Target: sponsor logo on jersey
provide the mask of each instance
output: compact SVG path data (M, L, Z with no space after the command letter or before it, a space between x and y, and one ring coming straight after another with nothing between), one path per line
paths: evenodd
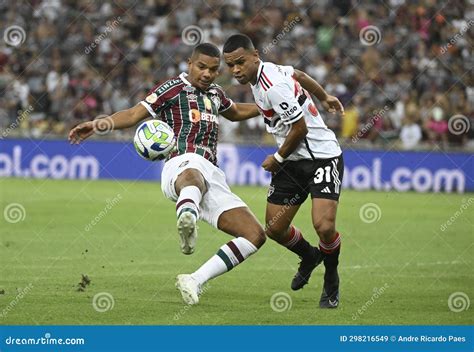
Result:
M208 113L203 112L202 114L201 112L201 120L209 122L218 123L219 123L218 117L216 115Z
M197 96L194 94L188 94L187 97L190 102L196 102L197 100Z
M201 120L204 121L208 122L219 123L218 118L216 115L204 112L200 112L199 110L195 109L191 109L189 113L189 118L191 122L196 123L200 122Z
M192 123L196 123L200 121L201 119L201 112L199 110L195 109L191 109L189 112L189 118Z
M292 107L288 110L283 112L282 115L286 116L287 117L291 116L293 113L297 111L297 106L294 106Z

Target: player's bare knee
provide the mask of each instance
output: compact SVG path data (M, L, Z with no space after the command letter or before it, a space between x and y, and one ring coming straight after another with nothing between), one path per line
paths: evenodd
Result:
M315 222L314 227L320 239L321 239L326 242L331 242L336 232L334 222L330 221L319 221L321 222Z

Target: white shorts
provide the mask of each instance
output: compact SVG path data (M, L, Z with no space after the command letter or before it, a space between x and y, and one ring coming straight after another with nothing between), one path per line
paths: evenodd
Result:
M179 199L175 189L175 182L178 176L185 170L190 168L199 170L205 179L207 186L207 192L205 193L199 206L200 210L200 218L216 228L218 224L218 220L221 214L226 211L232 209L247 206L238 196L232 193L226 181L225 175L222 170L217 167L200 155L193 153L187 153L174 157L166 162L162 171L161 184L162 190L165 197L175 202Z

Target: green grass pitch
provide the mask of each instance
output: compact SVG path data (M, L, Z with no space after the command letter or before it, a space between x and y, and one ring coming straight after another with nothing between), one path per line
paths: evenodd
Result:
M470 299L474 299L473 262L473 194L439 194L387 193L343 191L338 214L338 228L343 236L340 270L341 282L341 306L336 310L322 310L316 307L321 291L323 267L317 268L309 284L302 291L292 292L289 285L299 261L295 255L269 240L261 250L236 269L212 281L196 307L184 306L174 284L176 274L191 272L217 251L230 237L201 222L196 252L190 256L182 255L179 249L174 204L164 198L158 183L110 181L68 181L13 179L0 179L0 324L295 324L473 324L472 309L465 309ZM254 187L232 187L263 221L267 189ZM317 239L310 220L310 202L301 208L295 222L314 245ZM361 220L360 208L369 203L376 204L375 218ZM81 291L77 291L83 273L92 281ZM98 293L107 293L108 302L99 300L94 307L93 300ZM21 204L20 214L12 212L12 203ZM280 298L271 306L271 296Z

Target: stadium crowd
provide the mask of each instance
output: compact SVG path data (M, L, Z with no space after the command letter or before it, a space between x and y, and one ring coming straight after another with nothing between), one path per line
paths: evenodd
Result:
M32 138L65 137L70 126L135 105L156 84L187 69L186 60L194 44L200 41L210 41L221 47L227 37L236 32L247 33L257 45L263 59L302 69L319 81L329 93L338 96L346 108L345 117L324 114L327 125L335 131L341 142L360 147L396 147L409 150L424 148L474 148L474 54L473 50L474 26L474 6L472 1L398 0L373 1L337 0L332 1L240 0L173 1L163 0L119 0L113 1L32 0L24 2L0 1L0 27L3 34L0 40L0 136L27 136ZM240 123L222 122L221 137L223 141L247 143L272 143L272 139L265 133L262 119L254 119ZM222 74L217 80L235 101L253 102L249 87L237 85L222 64ZM129 138L131 132L111 134L111 138Z

